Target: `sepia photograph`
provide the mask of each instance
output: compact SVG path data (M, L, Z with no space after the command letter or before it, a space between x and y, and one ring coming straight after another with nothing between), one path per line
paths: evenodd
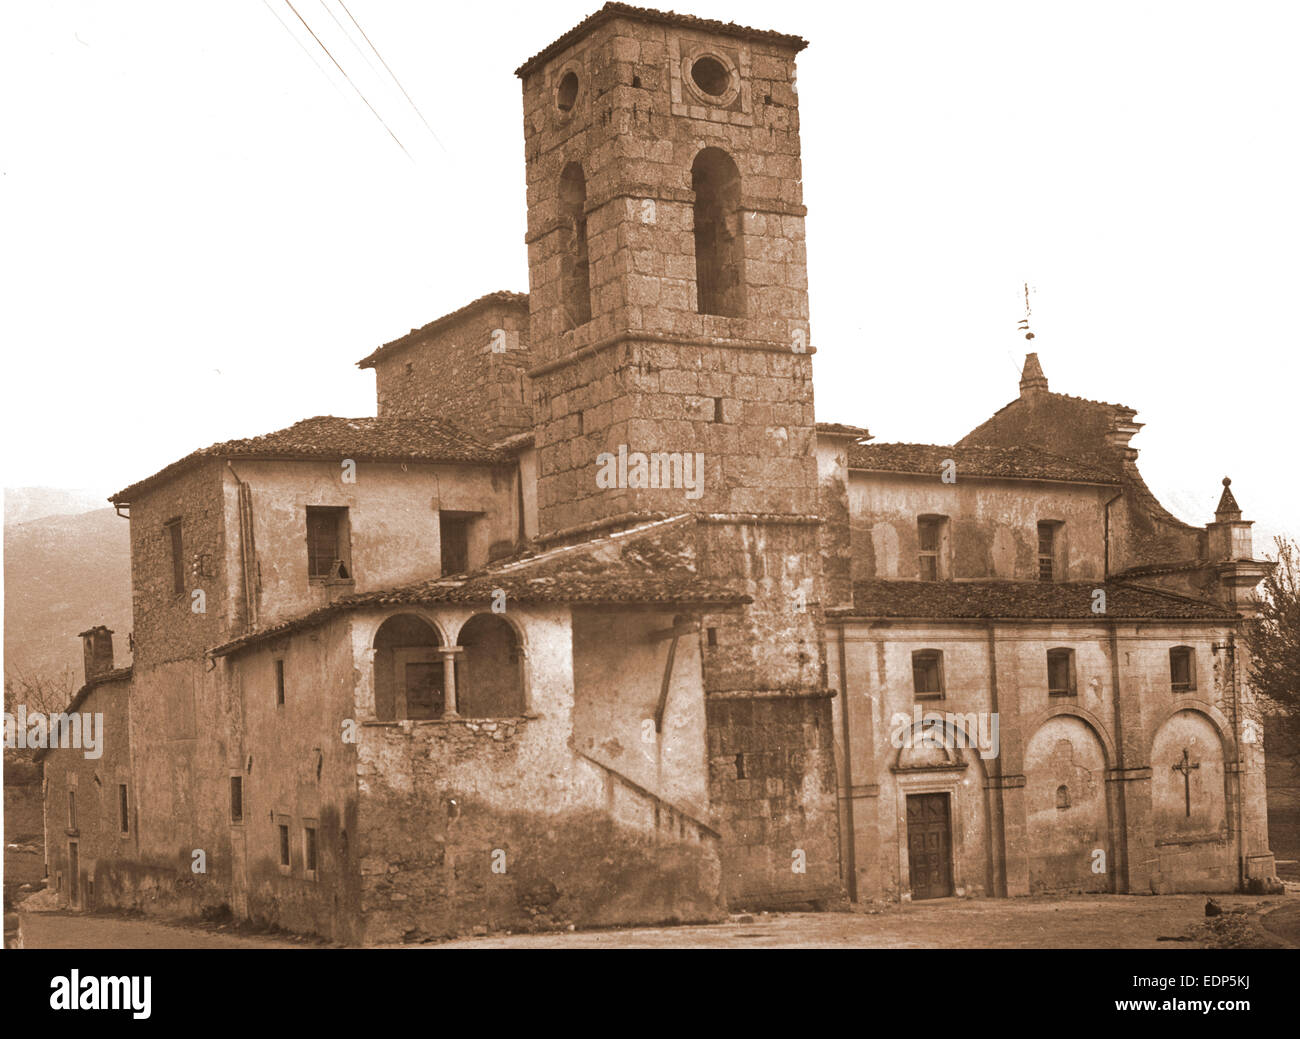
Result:
M938 950L963 950L961 969L1055 979L1039 950L1107 951L1072 1011L1084 1019L1250 1015L1287 996L1278 953L1300 947L1300 496L1294 464L1300 372L1300 7L1284 2L694 1L676 12L595 0L450 6L406 0L11 0L0 14L4 435L4 944L34 1015L105 1010L125 1020L180 1021L178 1000L225 1006L223 972L191 972L192 951L263 950L268 977L427 984L427 962L362 951L833 949L867 954L876 980L910 987Z

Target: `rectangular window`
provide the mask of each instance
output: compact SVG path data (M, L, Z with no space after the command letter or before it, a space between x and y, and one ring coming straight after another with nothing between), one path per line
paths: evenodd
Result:
M1190 647L1175 647L1170 650L1170 663L1171 685L1173 693L1185 693L1195 691L1196 687L1196 675L1194 650Z
M923 650L912 653L914 692L917 699L942 699L944 695L942 660L942 651Z
M72 830L77 830L77 821L76 800L75 791L68 791L68 828Z
M317 869L317 828L313 825L309 826L305 825L303 829L304 841L305 870L313 875Z
M119 816L120 833L127 834L129 830L128 797L128 789L126 784L119 784L118 788Z
M465 573L469 570L469 529L471 520L469 516L445 512L439 513L441 548L441 575Z
M279 846L280 866L286 868L290 866L290 830L287 824L278 824L279 838Z
M276 695L276 707L283 707L285 704L285 666L283 658L278 658L274 660L274 672Z
M350 536L347 508L307 506L306 513L309 579L351 581Z
M176 518L167 522L164 526L165 533L169 543L173 590L173 595L183 595L185 590L184 563L182 527L182 519Z
M242 777L233 775L230 779L230 810L232 823L241 823L243 819L242 788Z
M1057 530L1058 522L1039 522L1037 526L1038 540L1038 581L1049 582L1056 581L1060 575L1056 559L1058 543Z
M1076 696L1074 651L1070 649L1054 649L1047 652L1048 690L1050 696Z
M921 580L934 581L947 578L944 556L946 517L928 516L918 519L919 575Z

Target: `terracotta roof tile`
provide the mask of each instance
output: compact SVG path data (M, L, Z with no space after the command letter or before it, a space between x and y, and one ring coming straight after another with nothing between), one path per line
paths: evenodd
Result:
M1023 581L981 581L977 582L873 580L854 583L854 606L827 611L829 616L890 618L977 619L1062 619L1101 622L1112 620L1165 619L1232 620L1237 615L1223 604L1113 581L1054 583ZM1100 588L1106 592L1106 612L1100 615L1093 612L1094 591Z
M379 347L366 357L356 363L358 367L364 369L373 367L378 359L389 352L411 344L455 324L475 312L496 305L528 310L529 294L502 290L484 295L463 306Z
M964 476L1012 479L1031 479L1115 485L1119 482L1113 475L1092 465L1027 447L998 447L920 444L853 444L849 450L849 468L858 470L940 475L947 460L955 462L958 479Z
M130 680L133 674L133 667L129 665L103 672L84 684L74 695L66 707L61 712L70 714L76 712L89 696L91 692L100 686ZM33 756L33 761L41 761L52 748L38 748Z
M787 46L798 52L807 47L807 41L799 37L768 30L761 30L721 21L633 6L616 2L609 2L521 65L515 72L521 79L538 66L566 49L601 24L622 17L662 24L677 26L746 39L772 42Z
M508 603L565 603L579 605L638 605L651 604L742 605L752 599L720 582L702 579L695 564L693 542L688 535L694 516L678 516L572 546L494 563L479 571L462 576L431 579L402 586L345 596L329 605L277 625L240 637L210 651L215 656L227 655L264 640L320 624L334 614L358 609L407 605L476 604L488 609L498 588L505 592Z
M852 437L856 439L867 440L872 436L867 428L842 423L824 422L817 422L815 428L818 435L843 436Z
M218 443L191 453L149 477L114 494L109 500L114 504L128 504L141 493L210 459L352 459L360 462L405 461L486 464L504 464L507 457L451 424L426 419L316 416L270 434Z

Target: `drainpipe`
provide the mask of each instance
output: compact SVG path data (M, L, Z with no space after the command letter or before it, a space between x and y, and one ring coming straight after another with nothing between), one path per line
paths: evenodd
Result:
M1226 648L1228 659L1233 708L1233 723L1235 730L1233 736L1233 745L1236 749L1237 771L1236 797L1239 862L1239 889L1244 891L1246 887L1246 857L1244 823L1244 793L1245 779L1243 755L1240 744L1241 722L1235 646L1235 633L1230 631Z
M997 811L988 813L991 819L990 854L995 859L990 894L994 897L1008 897L1007 885L1008 853L1006 840L1005 789L1002 784L1003 770L999 749L999 758L988 771L996 770L996 785L986 793L995 805ZM996 623L991 620L987 622L987 658L989 673L990 706L992 713L1000 718L996 640Z
M846 848L844 856L848 881L848 890L850 901L857 903L858 897L856 871L856 844L851 756L849 706L844 626L837 625L838 659L840 682L843 756L846 791L845 810Z
M1115 867L1112 871L1114 894L1131 894L1130 853L1127 820L1127 799L1126 758L1124 749L1123 716L1121 705L1121 667L1119 659L1120 649L1117 621L1109 620L1107 625L1111 663L1114 739L1116 759L1113 765L1119 778L1115 797L1116 815L1116 838L1111 849Z

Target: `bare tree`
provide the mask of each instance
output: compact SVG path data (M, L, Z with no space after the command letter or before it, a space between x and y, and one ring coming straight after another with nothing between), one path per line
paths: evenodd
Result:
M1272 752L1281 754L1300 767L1300 545L1279 536L1275 539L1277 564L1264 582L1260 616L1247 627L1245 636L1252 658L1250 679L1268 719Z
M18 665L11 665L7 670L4 683L4 711L13 715L18 705L25 705L27 712L55 713L64 709L72 699L76 689L72 667L67 667L61 670L33 671Z

